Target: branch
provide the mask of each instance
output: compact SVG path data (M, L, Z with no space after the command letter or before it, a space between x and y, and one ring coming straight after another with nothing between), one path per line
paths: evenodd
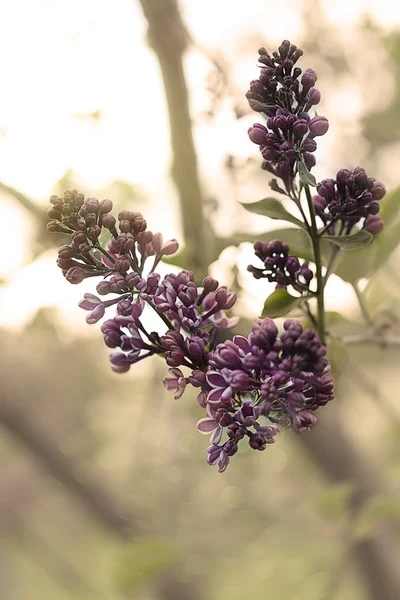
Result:
M352 336L348 336L343 338L343 342L347 345L378 345L384 350L389 347L400 348L400 339L395 338L391 337L386 337L375 335L368 336L368 335L356 335Z

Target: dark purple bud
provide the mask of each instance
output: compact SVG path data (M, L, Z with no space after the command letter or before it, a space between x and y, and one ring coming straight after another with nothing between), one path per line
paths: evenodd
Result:
M268 133L268 131L263 125L256 123L251 127L249 128L248 133L250 140L254 143L258 145L264 145L266 142L266 136Z
M321 116L317 116L312 119L309 124L310 133L310 137L314 138L315 137L324 135L328 131L329 127L329 122L325 117Z
M307 102L305 108L307 112L311 107L316 105L320 102L321 96L320 92L316 88L312 88L307 95Z
M349 178L351 174L349 170L347 169L343 169L339 170L336 176L336 179L338 183L344 185Z
M204 291L208 293L213 292L217 289L219 284L218 281L213 278L209 276L208 276L203 279L202 284Z
M308 131L309 126L307 121L304 119L298 119L293 126L293 130L294 134L298 140L301 140Z
M307 93L315 84L317 80L317 76L316 72L312 69L306 69L302 77L301 81L303 88L303 93Z
M306 166L310 171L312 167L314 167L316 163L316 159L314 155L310 153L306 152L304 155L304 161Z
M377 201L381 199L385 196L386 192L386 190L383 184L379 182L375 182L373 185L371 190L373 199Z

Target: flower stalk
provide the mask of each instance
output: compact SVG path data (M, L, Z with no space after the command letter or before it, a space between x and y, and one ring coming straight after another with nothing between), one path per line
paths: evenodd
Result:
M318 331L321 342L325 345L325 319L324 296L324 288L325 284L322 272L322 262L320 242L316 220L315 212L309 185L305 183L304 188L306 195L310 216L310 228L309 233L313 249L314 261L316 269L316 278L317 288L316 292L318 311L318 317L317 321L318 325Z

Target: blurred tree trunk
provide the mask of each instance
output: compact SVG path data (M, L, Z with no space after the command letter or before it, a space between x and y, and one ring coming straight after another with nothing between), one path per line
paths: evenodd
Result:
M208 269L207 255L204 251L204 219L201 207L202 196L197 169L197 160L192 138L188 91L184 75L182 59L190 37L180 15L177 0L139 0L149 25L149 43L157 56L162 73L169 111L172 150L174 155L173 176L179 191L181 215L185 240L190 252L185 257L191 268L204 276ZM334 482L350 482L354 490L350 508L357 512L371 498L382 491L379 478L371 474L371 467L343 430L336 413L332 412L329 422L320 419L318 428L307 436L298 436L299 441L327 477ZM400 596L400 579L396 555L396 545L388 532L376 531L369 536L352 544L351 553L357 565L369 600L398 600ZM206 232L212 237L212 231Z
M57 444L38 422L26 418L18 404L8 399L0 398L0 424L16 439L24 445L31 455L40 460L50 474L80 500L83 506L91 516L95 517L103 527L105 527L122 539L130 539L135 532L136 528L132 518L116 498L92 471L87 474L75 460L67 456L58 448Z
M186 244L185 256L199 280L206 276L208 267L209 232L203 212L202 194L198 171L197 160L193 139L189 102L189 95L184 72L183 59L190 40L189 35L181 17L176 0L139 0L148 23L148 43L157 56L163 80L168 109L172 155L172 176L178 192L184 239Z
M360 450L352 442L345 432L338 415L333 406L329 406L324 415L319 416L318 424L309 434L298 434L297 439L327 478L334 483L347 482L353 487L349 503L352 518L356 519L368 501L378 495L384 494L386 490L378 466L367 461ZM360 572L368 600L395 600L400 598L400 575L398 549L396 542L385 524L379 523L366 535L351 542L349 552Z

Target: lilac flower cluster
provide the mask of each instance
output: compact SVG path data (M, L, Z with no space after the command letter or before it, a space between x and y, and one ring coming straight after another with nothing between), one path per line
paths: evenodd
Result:
M61 247L57 262L69 282L78 283L87 277L98 276L102 278L96 287L98 296L87 292L79 306L88 312L87 323L94 324L104 317L107 309L114 305L116 314L102 323L101 328L106 346L117 351L110 357L112 369L118 373L128 372L132 365L152 355L162 356L170 369L170 376L163 380L167 388L173 390L175 398L181 397L188 384L199 389L198 401L208 415L198 423L198 430L211 434L211 445L208 452L208 464L217 464L220 471L225 470L231 456L237 452L240 440L246 438L251 448L261 450L272 444L284 417L296 430L306 431L316 420L312 412L333 397L333 383L326 374L329 370L324 348L312 330L303 330L300 324L290 321L285 322L285 331L279 339L277 327L268 319L255 324L249 338L237 336L220 344L219 332L234 327L239 319L226 315L236 302L236 295L211 277L206 277L199 287L191 270L161 277L154 270L161 258L176 251L178 247L176 240L164 242L161 234L148 231L146 222L140 212L120 211L117 221L110 213L113 204L108 200L86 199L75 190L67 190L62 198L52 197L49 230L70 234L72 243ZM287 246L275 242L266 245L260 242L255 249L265 264L260 276L267 270L278 286L292 285L297 291L306 291L312 274L306 263L300 265L295 257L289 256ZM146 305L155 311L161 319L164 333L147 330L145 314ZM105 229L110 240L105 248L102 244ZM153 256L149 270L146 261ZM181 369L189 369L186 376Z
M285 289L289 286L301 294L308 294L310 283L313 277L313 273L306 262L301 263L297 257L289 254L289 246L278 240L268 242L257 241L254 245L255 254L263 263L263 269L249 265L247 269L251 272L256 279L267 278L269 282L276 282L276 289Z
M379 201L384 197L386 190L382 183L373 178L368 176L363 168L359 167L353 170L341 169L337 174L335 179L326 179L317 185L318 195L314 196L313 200L316 213L322 220L328 232L334 234L336 223L340 233L349 234L353 227L363 219L363 228L373 234L379 233L383 227L383 223L378 214L380 209Z
M320 92L314 87L317 80L316 72L308 68L302 75L302 70L295 65L304 52L285 39L277 51L270 56L264 47L259 49L259 62L263 65L260 76L257 80L251 82L246 96L252 109L265 114L269 117L266 126L256 123L248 131L250 139L259 146L264 160L262 167L283 180L289 193L296 173L297 162L302 161L310 171L316 162L313 153L318 148L314 138L324 135L329 127L328 119L321 116L310 117L309 110L320 102Z
M239 441L247 437L250 448L263 451L268 444L273 443L279 424L290 424L296 430L304 432L317 422L313 411L324 405L334 397L332 380L327 374L329 370L325 347L320 342L314 330L302 328L301 324L287 319L284 324L284 331L279 338L277 326L270 318L254 324L249 338L238 336L217 345L216 349L200 356L204 366L193 370L190 376L185 377L181 370L175 367L169 370L171 376L164 379L166 387L175 392L175 398L180 397L188 383L200 389L197 402L206 409L207 416L199 421L198 428L202 433L211 434L211 445L208 449L208 464L217 464L220 472L225 470L232 455L237 452Z

